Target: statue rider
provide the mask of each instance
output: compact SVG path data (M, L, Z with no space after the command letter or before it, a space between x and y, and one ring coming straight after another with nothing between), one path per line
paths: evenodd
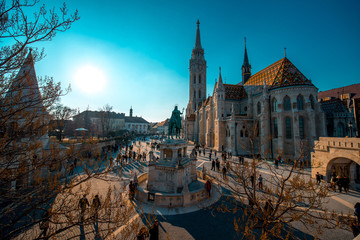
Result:
M177 106L175 106L175 108L172 112L172 117L171 115L170 122L174 123L172 127L170 123L169 126L169 133L171 136L174 132L176 135L176 129L180 130L181 128L182 130L181 119L181 114L183 114L183 113L179 111Z

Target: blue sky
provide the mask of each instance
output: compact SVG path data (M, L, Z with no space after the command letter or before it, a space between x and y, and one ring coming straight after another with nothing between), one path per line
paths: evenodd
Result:
M318 87L320 91L360 82L360 1L282 1L278 0L250 1L164 1L137 0L125 1L90 1L74 0L66 2L70 9L78 9L81 19L72 26L67 32L58 34L53 41L41 43L47 54L46 58L36 64L37 76L51 76L65 87L71 83L72 91L61 99L62 103L74 108L97 110L106 104L113 106L113 111L129 113L130 105L134 110L134 115L141 116L150 121L161 121L170 116L175 104L181 109L186 108L188 100L189 59L195 43L196 21L200 20L201 40L208 66L207 77L207 93L211 95L220 65L226 83L235 84L241 82L241 68L244 52L244 37L246 37L249 58L253 74L284 57L284 47L287 47L287 57ZM84 84L76 78L83 69L93 69L100 73L94 84L89 80ZM48 7L52 7L55 1L46 1ZM92 92L87 91L90 84L95 86Z

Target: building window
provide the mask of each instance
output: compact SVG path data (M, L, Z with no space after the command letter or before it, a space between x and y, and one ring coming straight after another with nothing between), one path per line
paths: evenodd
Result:
M292 120L288 117L285 118L286 137L287 139L291 139L292 137L291 121Z
M257 113L260 114L261 112L261 105L260 100L257 104Z
M284 111L290 111L291 110L291 106L290 99L288 96L285 96L284 99Z
M272 104L272 112L277 112L277 100L274 98L273 97Z
M201 90L199 88L199 92L198 97L201 98Z
M299 129L300 139L304 139L305 138L304 125L304 119L301 115L299 118Z
M277 118L273 118L273 137L276 138L278 137L278 125Z
M341 121L339 124L338 122L337 131L337 137L345 137L344 125Z
M201 84L201 75L199 75L199 84Z
M314 109L315 107L314 97L311 95L310 94L309 101L310 99L311 108Z
M303 101L304 103L303 96L302 95L298 95L297 100L297 106L298 110L304 110L304 106L302 105L304 105Z
M193 78L193 83L196 84L196 75L194 73Z
M196 99L196 90L194 90L194 99Z

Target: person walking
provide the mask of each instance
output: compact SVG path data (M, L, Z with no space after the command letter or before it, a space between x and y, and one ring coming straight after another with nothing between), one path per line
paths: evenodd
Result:
M94 221L97 221L98 217L98 212L101 206L101 203L98 195L94 195L96 196L93 199L91 208L92 208L93 213L93 217Z
M158 220L155 220L154 224L153 224L149 230L149 234L150 234L149 240L159 240L159 224Z
M258 179L258 184L259 190L263 190L263 179L261 173Z
M360 202L357 202L354 206L354 214L357 218L357 219L360 224Z
M89 207L89 203L88 201L85 194L82 196L84 197L79 200L79 205L81 212L81 219L83 219L85 212L87 208L88 205Z
M226 178L226 174L227 170L225 164L222 169L223 177L224 180Z
M211 171L212 170L216 171L215 170L215 160L213 158L212 163Z

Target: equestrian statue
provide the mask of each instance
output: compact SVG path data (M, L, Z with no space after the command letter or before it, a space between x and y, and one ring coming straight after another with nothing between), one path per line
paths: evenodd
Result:
M172 115L169 121L168 131L168 135L170 139L174 139L174 134L176 138L179 138L180 136L180 130L182 129L182 125L181 121L182 121L181 115L184 113L179 111L177 106L174 107L176 108L172 111ZM184 112L184 109L183 110Z

